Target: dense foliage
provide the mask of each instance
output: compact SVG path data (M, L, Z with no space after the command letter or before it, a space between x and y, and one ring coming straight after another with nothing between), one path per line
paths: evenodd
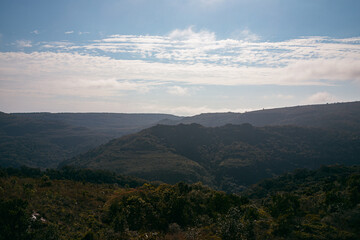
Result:
M330 166L332 167L323 166L319 170L313 171L303 169L272 179L265 180L257 184L247 191L247 195L259 204L261 203L270 214L272 218L271 231L274 236L290 239L360 239L360 206L360 167Z
M24 166L20 168L0 168L0 177L4 177L15 176L25 178L38 178L47 177L52 180L69 180L100 184L103 183L112 184L116 184L123 187L137 187L143 185L146 181L138 178L120 175L114 173L109 171L101 170L80 169L69 166L65 166L59 169L47 169L44 171L38 168L31 168Z
M211 239L215 240L256 239L360 239L360 167L331 166L333 167L323 167L318 170L298 170L292 173L258 183L240 195L228 194L213 190L198 183L190 185L182 182L173 185L163 184L156 186L146 183L138 188L125 188L112 184L96 184L83 181L59 180L51 179L46 175L30 177L12 173L9 169L3 170L0 179L0 239L140 239Z

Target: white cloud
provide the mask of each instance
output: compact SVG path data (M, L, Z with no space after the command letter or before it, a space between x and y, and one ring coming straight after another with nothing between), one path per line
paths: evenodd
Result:
M73 34L75 32L71 30L72 31L67 31L63 33L67 34Z
M183 30L179 29L174 30L171 32L168 35L171 40L183 41L198 42L206 43L207 42L213 42L216 40L215 33L204 30L197 32L194 31L192 26L188 28Z
M306 103L311 104L331 103L338 101L338 99L334 96L327 92L318 92L314 94L307 98Z
M16 46L19 48L23 48L32 47L32 42L29 40L17 40L16 42Z
M259 42L260 38L247 29L240 32L238 39L217 39L215 33L205 30L195 31L193 27L183 29L176 29L165 36L115 35L84 45L72 46L71 49L78 51L87 50L129 55L135 59L143 59L151 62L168 61L174 64L195 64L210 65L218 67L231 67L240 69L243 75L251 69L258 68L260 73L264 72L271 75L274 80L276 76L282 80L278 82L293 84L299 82L307 84L327 80L359 80L358 67L360 63L360 57L359 38L335 39L324 37L311 37L278 42ZM271 76L265 75L264 81Z
M35 30L30 33L38 35L39 33L39 31L37 30Z
M322 80L335 81L340 80L344 81L348 80L352 80L360 82L360 59L344 58L340 58L338 59L316 59L300 60L296 62L290 64L286 67L282 69L282 75L280 76L284 81L311 82L319 82Z
M300 63L292 63L285 67L279 67L275 68L255 66L251 67L246 67L216 64L195 63L191 64L183 63L165 63L142 60L124 60L87 54L59 52L34 52L30 53L12 52L0 53L0 81L3 87L10 89L19 88L47 91L51 90L56 94L60 93L75 94L89 94L109 96L114 95L120 91L139 91L146 92L154 86L171 83L175 84L210 85L221 85L225 86L246 85L316 85L329 84L329 81L321 81L326 78L331 81L341 81L353 80L360 81L360 76L357 63L347 60L299 61ZM188 89L174 88L168 90L175 94L183 94L188 93Z
M217 39L215 33L205 30L196 31L192 26L183 30L177 29L163 36L149 35L115 35L89 42L78 44L65 41L57 42L44 42L39 44L39 52L0 52L0 86L3 94L18 93L38 95L110 98L134 92L144 94L161 85L166 88L167 93L179 96L189 95L195 86L213 85L224 86L249 85L285 85L289 86L312 85L333 85L343 81L351 81L360 83L360 38L335 39L324 37L310 37L277 42L264 42L254 39ZM334 101L328 93L319 93L308 98L309 103ZM28 47L38 47L37 43L25 40L21 40L14 43L21 49ZM291 99L291 95L274 94L263 98L284 100ZM192 110L177 109L189 114ZM202 112L206 111L199 108L193 111ZM244 35L252 35L250 31Z
M167 93L168 92L170 94L178 96L184 96L189 94L188 89L183 87L177 86L171 86L173 87L168 87Z
M71 45L72 46L74 45L70 42L64 41L55 41L53 42L43 42L41 45L41 47L46 49L49 48L55 48L53 49L57 48L65 50L66 49L70 49Z
M260 36L252 32L247 28L244 29L240 31L236 31L231 35L236 39L243 40L249 42L255 42L260 40Z

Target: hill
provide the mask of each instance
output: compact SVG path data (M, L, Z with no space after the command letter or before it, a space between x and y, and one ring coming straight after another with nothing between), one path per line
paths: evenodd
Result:
M162 114L128 114L94 113L61 113L57 114L47 113L28 113L8 114L0 112L0 166L12 166L14 167L24 165L32 167L53 168L57 166L60 162L98 146L116 137L135 132L152 125L162 119L180 119L172 115Z
M46 168L55 167L58 163L98 146L114 138L128 134L134 133L160 122L165 124L190 123L196 122L206 126L223 126L228 123L233 124L250 123L255 126L283 126L287 125L307 127L314 127L337 131L345 134L352 134L356 139L360 132L360 101L351 103L344 103L293 107L264 110L244 113L217 113L205 114L184 118L166 114L138 114L104 113L24 113L9 114L0 113L0 166L18 166L23 165ZM214 182L214 172L209 170L207 165L199 162L197 156L189 156L174 152L170 149L165 149L166 155L162 150L158 151L154 145L154 150L145 154L132 153L128 152L123 156L127 163L123 165L124 171L130 174L142 172L141 176L148 174L147 178L152 179L158 175L162 175L161 179L168 179L172 178L171 183L185 178L195 182L199 180L209 183ZM156 174L144 167L141 171L142 162L154 161L156 154L158 161L154 164L162 166ZM221 166L227 166L232 160L224 161ZM113 168L113 163L106 163L106 168ZM138 165L128 163L138 161ZM177 162L178 168L174 164L168 162ZM168 172L168 167L175 170ZM181 135L186 138L192 134L188 135ZM274 172L270 171L269 177ZM213 141L211 145L217 145ZM172 161L166 161L167 157Z
M332 129L336 129L342 131L355 132L353 131L360 132L360 102L350 102L346 103L341 103L318 105L299 106L252 111L244 113L204 113L202 114L184 118L179 121L162 121L161 124L175 125L181 123L186 124L197 123L204 126L211 127L222 126L228 124L238 124L249 123L255 126L284 125L292 125L308 127L314 127Z
M14 113L10 115L20 116L32 119L47 121L55 121L76 127L84 127L94 131L99 132L108 136L111 138L119 137L127 134L134 133L154 125L160 121L166 119L173 121L177 121L183 118L168 114L137 114L115 113Z
M62 122L33 119L2 113L0 111L0 166L11 166L15 167L25 165L32 167L50 168L55 167L62 161L69 158L86 151L108 141L109 137L101 133L95 132L83 127L75 127Z
M344 164L348 165L360 163L360 137L335 131L313 128L289 126L255 127L249 124L237 125L228 125L221 127L207 128L197 124L185 125L181 124L174 126L158 125L135 134L112 140L108 143L62 163L62 165L71 165L89 168L96 168L112 170L122 174L131 175L150 180L158 180L170 183L174 183L181 180L191 182L201 181L217 188L229 191L237 191L243 186L247 186L259 180L299 168L317 168L324 164Z

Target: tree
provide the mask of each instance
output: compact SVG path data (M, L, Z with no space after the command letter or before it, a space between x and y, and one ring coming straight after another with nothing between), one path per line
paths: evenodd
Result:
M30 221L29 217L26 214L26 208L28 204L27 202L21 199L13 199L15 200L5 201L0 200L0 240L10 240L8 239L17 240L28 239L29 235L27 231Z

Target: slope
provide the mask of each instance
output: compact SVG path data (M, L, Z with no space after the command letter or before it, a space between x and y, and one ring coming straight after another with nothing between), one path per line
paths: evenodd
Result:
M80 127L84 127L107 135L112 138L117 137L128 134L137 132L143 129L150 127L154 125L161 120L168 119L172 121L177 121L183 118L168 114L137 114L115 113L13 113L12 115L25 117L33 119L48 121L56 121L64 123L73 126Z
M0 166L17 166L26 165L32 167L39 167L43 168L56 167L61 161L79 154L108 141L109 138L105 134L98 133L82 127L76 127L63 123L55 121L49 121L33 119L2 113L0 111Z
M213 128L207 128L197 124L186 125L182 124L175 126L158 125L140 132L140 133L119 138L86 153L64 162L62 166L67 164L84 167L114 170L119 173L130 175L152 180L159 180L170 183L181 180L189 182L199 180L223 190L236 191L263 178L275 175L298 168L316 168L323 164L333 164L338 163L350 165L360 163L360 137L349 134L320 129L289 126L255 127L249 124L237 125L229 125Z
M282 108L268 109L243 113L206 113L190 117L186 117L179 121L162 121L161 124L175 125L181 123L186 124L197 123L209 127L223 126L227 124L236 124L249 123L255 126L280 125L291 125L311 127L316 127L336 129L343 131L354 132L352 131L360 132L360 102L349 102L347 103L342 103L318 105L299 106Z

